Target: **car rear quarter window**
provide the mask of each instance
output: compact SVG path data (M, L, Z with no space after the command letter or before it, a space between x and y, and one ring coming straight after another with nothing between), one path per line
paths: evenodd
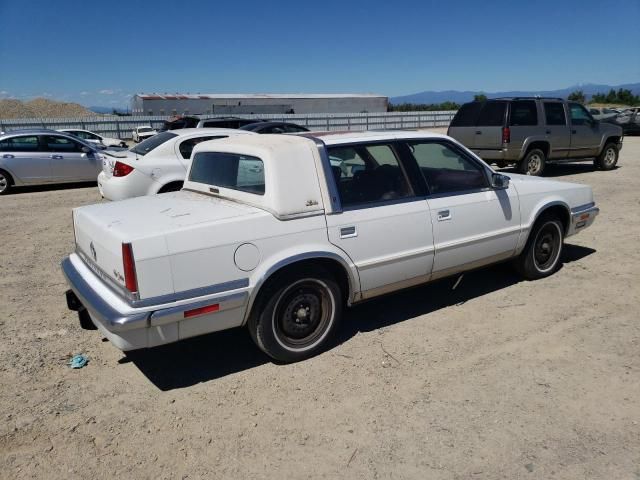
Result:
M177 136L176 134L168 131L166 131L157 134L143 141L130 150L133 152L143 156L150 152L161 145L173 138Z
M537 125L537 110L535 101L522 100L520 101L516 100L511 103L510 124L512 126L533 126Z
M260 158L246 155L215 152L200 152L195 154L192 163L188 180L198 183L237 190L264 196L265 190L264 164Z
M39 147L38 140L37 136L22 136L18 137L13 137L5 139L0 142L0 151L4 151L9 152L13 151L16 152L23 152L38 151Z
M487 101L480 112L476 125L479 126L504 126L504 119L507 103L503 101Z
M554 125L558 125L562 126L566 125L566 118L563 104L559 102L545 102L544 106L546 125L552 126Z
M469 102L471 103L464 104L458 111L454 117L450 125L452 127L456 127L475 126L479 115L481 110L483 106L483 102Z

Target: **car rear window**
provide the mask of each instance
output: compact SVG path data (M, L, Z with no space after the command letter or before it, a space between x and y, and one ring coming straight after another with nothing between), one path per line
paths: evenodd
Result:
M264 196L265 190L264 165L262 160L256 157L238 154L213 152L198 152L193 158L189 176L189 180L194 182L237 190Z
M537 125L537 110L535 101L514 101L511 103L510 124L512 126L533 126Z
M479 115L482 108L483 104L482 102L469 102L471 103L464 104L458 111L454 117L450 125L452 127L475 126Z
M479 115L476 125L479 126L503 126L506 107L506 102L502 101L490 101L485 103Z
M131 151L138 154L143 156L169 140L177 136L176 134L166 131L157 134L143 141L131 149Z

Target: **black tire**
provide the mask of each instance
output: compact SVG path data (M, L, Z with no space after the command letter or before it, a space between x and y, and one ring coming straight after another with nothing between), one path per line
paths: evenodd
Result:
M607 171L615 168L618 160L619 154L617 145L613 143L607 143L600 154L596 159L594 163L596 168Z
M516 260L515 265L519 273L527 280L534 280L546 277L551 275L559 268L563 245L564 237L564 228L562 222L554 216L548 215L543 215L534 225L524 250Z
M4 170L0 170L0 195L3 195L8 193L12 189L13 181L12 177L6 172Z
M300 361L318 354L328 346L338 327L342 314L342 294L339 286L334 277L324 269L314 266L307 266L289 271L270 279L261 291L253 307L248 322L248 328L251 336L258 347L268 355L277 361L286 363Z
M546 155L542 150L535 148L528 151L524 158L519 162L518 167L519 172L526 175L536 176L540 176L543 174L546 164Z
M165 193L179 191L181 190L183 186L183 182L172 182L168 184L163 186L158 192L159 194L161 193Z

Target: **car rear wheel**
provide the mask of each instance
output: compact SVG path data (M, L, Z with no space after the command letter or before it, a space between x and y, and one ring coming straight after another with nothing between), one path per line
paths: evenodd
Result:
M564 233L564 229L562 224L556 217L545 215L538 220L534 225L531 234L523 251L516 261L516 268L525 279L532 280L543 278L552 274L558 269L563 245Z
M545 168L546 162L546 156L542 150L535 148L526 153L525 157L519 164L519 169L520 173L527 175L536 176L541 176Z
M314 356L325 349L336 330L342 313L342 297L339 286L333 277L323 269L316 267L305 267L298 270L285 273L270 281L262 290L249 319L248 326L251 336L260 349L275 360L283 362L295 362Z
M595 162L596 167L602 170L612 170L617 164L619 154L617 146L613 143L605 144L605 147L597 158Z
M12 180L9 174L2 170L0 170L0 195L2 195L8 193L11 189L12 184Z

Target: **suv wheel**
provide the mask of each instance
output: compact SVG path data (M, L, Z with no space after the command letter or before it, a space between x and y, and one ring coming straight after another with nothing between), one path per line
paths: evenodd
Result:
M537 176L541 176L545 168L546 162L546 157L543 151L539 149L535 148L529 151L525 156L523 160L519 164L519 169L520 173L527 175Z
M602 170L612 170L616 166L618 159L619 154L618 149L616 145L612 143L607 143L604 148L600 154L596 159L594 163L596 167Z

